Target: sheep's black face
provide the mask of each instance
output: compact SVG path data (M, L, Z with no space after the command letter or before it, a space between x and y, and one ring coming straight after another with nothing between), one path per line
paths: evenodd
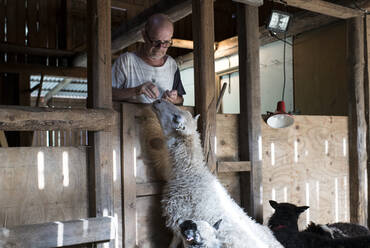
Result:
M304 211L310 207L306 206L299 207L293 204L287 203L278 203L275 201L270 200L269 202L272 208L276 209L274 213L271 217L268 224L270 228L274 229L275 228L281 226L285 226L294 228L298 229L297 222L300 214L304 212Z
M195 248L197 247L201 247L202 243L201 241L201 237L197 229L197 227L196 223L191 220L187 220L180 224L180 230L182 235L184 239L190 246Z

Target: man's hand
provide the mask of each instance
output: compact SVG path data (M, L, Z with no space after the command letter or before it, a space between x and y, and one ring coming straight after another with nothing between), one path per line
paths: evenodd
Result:
M178 103L177 100L178 97L177 90L170 90L172 91L166 90L163 95L162 98L172 103L176 104Z
M137 87L136 86L137 94L138 95L145 94L147 96L153 99L154 99L158 98L160 94L158 89L153 83L148 81Z

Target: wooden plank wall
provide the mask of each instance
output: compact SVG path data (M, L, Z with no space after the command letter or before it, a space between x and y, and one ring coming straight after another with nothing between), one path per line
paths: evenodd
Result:
M335 115L344 116L348 114L348 82L347 77L348 73L348 69L346 57L346 29L343 21L332 25L298 35L294 39L293 51L294 71L294 105L296 110L305 115Z
M348 152L347 117L308 116L295 116L295 125L287 129L275 130L270 128L262 121L263 165L263 210L264 222L273 212L267 200L287 201L302 205L306 205L308 199L310 207L310 220L316 221L320 223L349 220L348 193ZM131 156L132 160L123 160L121 168L131 171L135 178L136 185L127 185L123 176L124 195L136 190L136 197L130 198L130 211L136 212L135 217L123 225L133 236L126 242L141 247L166 247L169 243L171 235L164 225L160 207L161 191L169 166L165 145L159 124L149 106L143 106L132 104L125 104L125 114L131 116L131 124L125 130L130 133L132 146L123 148L123 157ZM238 115L217 114L217 140L216 153L218 161L238 161ZM238 173L219 173L218 178L227 189L236 202L240 203L240 189ZM274 147L274 165L271 165L271 142ZM303 227L306 223L306 214L299 221ZM294 151L296 142L297 152L296 158ZM123 116L122 120L129 120Z
M347 117L319 116L295 116L295 122L293 126L283 129L271 129L264 122L262 126L263 144L263 198L265 222L267 217L271 215L272 210L267 201L273 198L279 202L286 201L301 205L310 205L310 211L303 214L299 222L301 227L305 226L310 220L320 223L326 223L342 221L349 221L349 193L348 130Z
M87 178L86 152L85 148L42 148L0 148L0 193L0 225L8 227L25 224L29 224L76 219L88 217Z

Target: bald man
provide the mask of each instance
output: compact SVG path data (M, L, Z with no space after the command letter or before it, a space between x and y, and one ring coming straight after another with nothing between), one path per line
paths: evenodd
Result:
M137 52L128 52L121 55L114 63L112 67L112 96L113 100L134 102L143 103L151 103L155 100L161 98L169 101L175 104L183 104L183 95L186 94L182 84L178 67L174 59L166 54L168 48L172 45L173 25L167 16L163 14L155 14L149 18L142 33L144 43Z

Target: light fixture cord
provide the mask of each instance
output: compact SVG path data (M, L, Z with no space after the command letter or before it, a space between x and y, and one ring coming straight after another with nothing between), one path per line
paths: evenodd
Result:
M283 86L282 97L282 101L284 101L285 88L286 84L286 32L284 32L284 41L283 58Z

